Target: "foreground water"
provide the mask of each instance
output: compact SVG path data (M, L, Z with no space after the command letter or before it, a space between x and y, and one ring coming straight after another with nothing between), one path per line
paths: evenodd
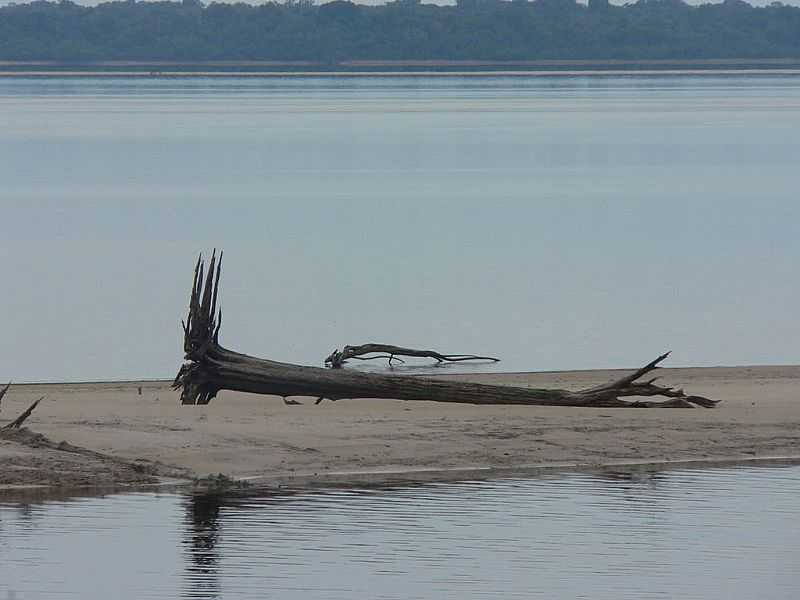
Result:
M399 599L426 598L586 598L615 600L655 598L795 600L800 583L797 558L800 548L800 467L670 471L653 473L592 475L570 474L546 478L438 484L379 490L344 490L226 500L169 494L138 494L37 503L0 502L0 592L21 600L41 598L196 598Z

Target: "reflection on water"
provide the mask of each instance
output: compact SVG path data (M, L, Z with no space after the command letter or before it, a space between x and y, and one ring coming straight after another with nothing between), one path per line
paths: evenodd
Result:
M186 517L186 531L185 550L190 559L187 568L185 598L205 598L210 599L219 597L220 591L218 576L218 555L216 549L219 525L220 500L212 496L201 496L186 497L185 503Z
M137 494L33 504L9 503L0 505L0 595L11 590L19 598L366 598L609 598L795 599L799 581L795 557L800 549L800 467L657 472L610 472L600 475L571 474L546 478L436 484L367 490L329 490L298 494L228 498L163 494Z

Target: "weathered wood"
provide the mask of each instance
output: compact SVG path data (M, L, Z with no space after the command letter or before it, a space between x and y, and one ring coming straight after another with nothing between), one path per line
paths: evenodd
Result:
M361 345L346 345L340 350L336 349L324 360L325 366L335 369L342 368L349 359L364 360L371 360L387 358L390 366L394 360L403 363L397 356L432 358L438 363L447 362L482 361L499 362L499 358L475 355L457 355L451 354L447 355L431 350L422 350L385 344L370 343ZM365 356L370 354L375 354L378 356Z
M669 353L662 355L634 373L604 385L584 390L545 389L492 385L418 377L408 377L301 366L253 357L227 349L218 343L222 314L216 309L222 258L212 254L207 275L201 257L196 264L187 320L183 324L185 361L175 379L173 388L182 390L182 404L207 404L222 390L228 390L285 397L302 396L333 400L349 398L392 399L496 405L514 404L586 407L713 407L718 401L683 393L681 389L655 385L656 378L643 382L635 381L656 369ZM665 401L634 400L626 401L622 397L648 397L662 396L670 399Z

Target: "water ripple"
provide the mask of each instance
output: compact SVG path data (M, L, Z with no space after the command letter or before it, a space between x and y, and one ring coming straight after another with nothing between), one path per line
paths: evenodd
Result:
M794 599L800 580L793 557L800 548L799 467L696 470L644 473L573 474L546 478L436 484L376 490L333 490L281 497L271 496L240 499L164 494L135 494L36 504L0 503L0 594L11 590L20 598L324 598L328 599L493 598L611 598Z

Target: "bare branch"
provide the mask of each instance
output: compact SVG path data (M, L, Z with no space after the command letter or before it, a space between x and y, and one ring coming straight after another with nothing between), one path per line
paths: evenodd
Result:
M339 369L350 359L369 360L383 357L388 358L390 365L398 356L433 358L437 363L448 362L481 361L499 362L500 359L494 357L473 355L461 355L453 354L447 355L431 350L423 350L376 343L370 343L356 346L346 345L341 351L336 348L325 360L325 365L330 368ZM383 356L367 357L363 355L383 353Z

